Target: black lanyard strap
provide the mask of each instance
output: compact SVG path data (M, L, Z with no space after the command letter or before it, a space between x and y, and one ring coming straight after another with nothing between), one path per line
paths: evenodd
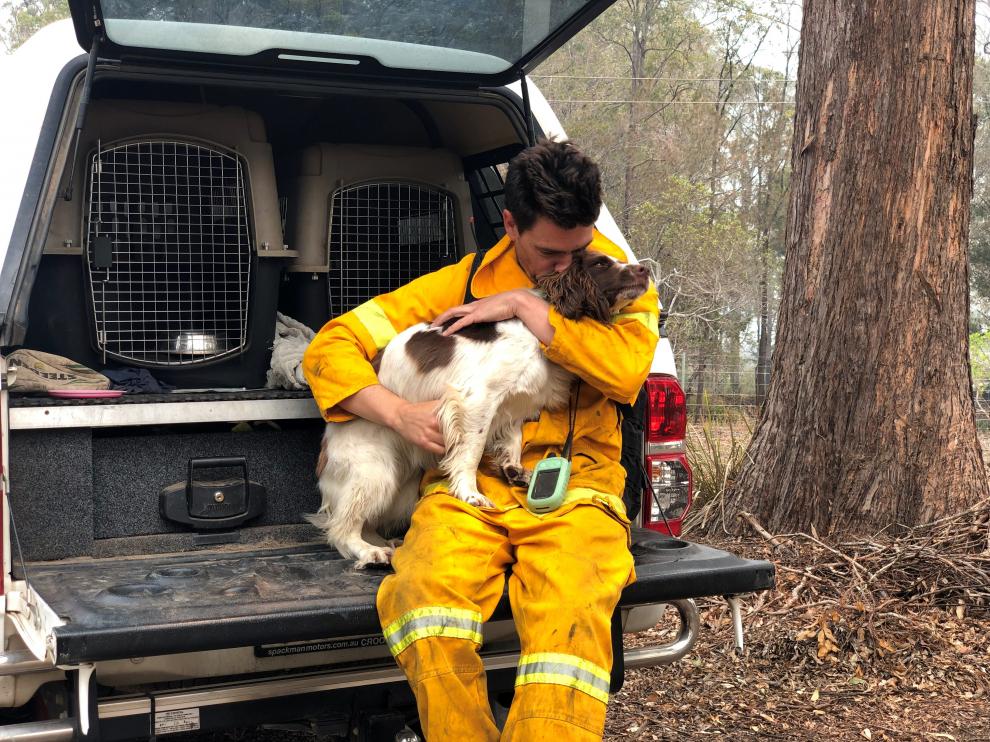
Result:
M569 426L568 430L568 434L561 454L563 458L570 460L576 422L577 410L581 384L581 379L578 377L574 393L569 400L568 417Z

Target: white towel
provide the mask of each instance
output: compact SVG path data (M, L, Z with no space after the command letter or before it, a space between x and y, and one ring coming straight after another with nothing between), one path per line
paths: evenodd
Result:
M304 352L315 335L313 330L296 320L281 313L277 313L276 329L270 369L267 375L266 388L278 388L294 390L308 389L309 387L302 371L302 360Z

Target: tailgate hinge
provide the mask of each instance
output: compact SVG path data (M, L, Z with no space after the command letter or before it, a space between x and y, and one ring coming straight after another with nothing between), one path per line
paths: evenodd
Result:
M6 612L29 652L39 661L54 661L55 648L53 627L62 623L41 601L25 581L16 581L4 598Z

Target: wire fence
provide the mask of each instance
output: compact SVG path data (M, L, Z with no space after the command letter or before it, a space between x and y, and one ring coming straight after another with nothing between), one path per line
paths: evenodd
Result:
M689 415L695 419L704 414L711 417L741 415L752 417L756 415L765 398L769 383L769 365L760 368L755 361L730 363L714 356L691 356L684 353L677 355L678 376L685 394Z
M745 361L735 364L728 364L713 358L692 358L682 355L677 358L678 376L685 395L689 417L694 420L701 418L725 418L742 417L753 420L758 416L769 386L770 367L758 368L756 361ZM990 431L990 377L973 377L972 394L977 425L981 431Z

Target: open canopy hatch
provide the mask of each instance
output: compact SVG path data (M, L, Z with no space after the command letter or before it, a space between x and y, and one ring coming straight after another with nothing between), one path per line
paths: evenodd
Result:
M529 71L606 9L615 0L343 0L178 0L162 3L145 0L70 0L77 38L87 52L96 36L100 40L101 56L121 59L154 58L283 70L309 68L340 75L461 85L502 85Z

